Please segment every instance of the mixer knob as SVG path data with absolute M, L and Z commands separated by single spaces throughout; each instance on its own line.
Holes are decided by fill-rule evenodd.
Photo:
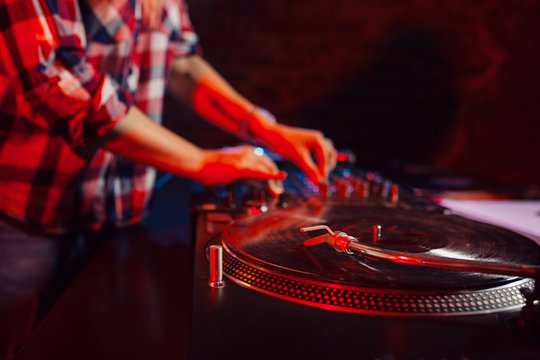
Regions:
M 254 189 L 253 194 L 253 200 L 257 202 L 264 203 L 266 202 L 266 191 L 262 189 Z
M 336 177 L 333 181 L 333 185 L 337 194 L 342 197 L 346 197 L 350 196 L 350 192 L 349 183 L 347 180 L 342 178 Z
M 391 200 L 392 204 L 397 204 L 399 200 L 399 188 L 397 184 L 393 184 L 391 188 Z
M 385 199 L 390 197 L 391 196 L 391 192 L 392 182 L 388 180 L 385 180 L 381 185 L 381 197 L 385 198 Z
M 360 197 L 367 197 L 368 195 L 367 189 L 368 190 L 367 182 L 361 178 L 356 176 L 351 176 L 349 182 L 350 182 L 349 186 L 352 192 L 356 194 Z
M 356 190 L 359 195 L 359 196 L 364 197 L 364 198 L 369 196 L 369 184 L 368 182 L 364 180 L 360 180 L 357 185 Z
M 227 186 L 226 189 L 226 206 L 231 209 L 236 207 L 234 192 L 232 186 Z
M 322 198 L 326 198 L 330 196 L 331 196 L 331 187 L 327 181 L 326 181 L 319 184 L 318 189 L 318 193 Z
M 383 196 L 384 183 L 379 180 L 377 180 L 373 182 L 372 190 L 372 194 L 378 198 L 384 197 Z

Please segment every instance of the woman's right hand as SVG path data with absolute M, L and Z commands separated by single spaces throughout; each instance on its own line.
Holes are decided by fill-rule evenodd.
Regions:
M 256 154 L 254 146 L 242 145 L 241 146 L 231 147 L 215 150 L 202 150 L 202 166 L 194 176 L 197 181 L 206 186 L 213 186 L 226 184 L 243 179 L 249 179 L 268 180 L 268 189 L 274 196 L 280 194 L 283 190 L 280 181 L 286 177 L 286 173 L 279 170 L 277 166 L 270 158 L 263 154 L 261 155 Z

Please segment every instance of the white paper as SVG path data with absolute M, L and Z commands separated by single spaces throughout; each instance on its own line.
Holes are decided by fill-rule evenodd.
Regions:
M 528 237 L 534 240 L 540 245 L 540 201 L 532 200 L 468 200 L 440 199 L 440 205 L 449 209 L 454 213 L 459 215 L 479 221 L 503 227 Z

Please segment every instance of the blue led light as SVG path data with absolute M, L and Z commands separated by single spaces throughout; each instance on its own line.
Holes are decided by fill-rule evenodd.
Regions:
M 264 149 L 260 147 L 256 147 L 254 150 L 255 155 L 260 156 L 264 155 Z

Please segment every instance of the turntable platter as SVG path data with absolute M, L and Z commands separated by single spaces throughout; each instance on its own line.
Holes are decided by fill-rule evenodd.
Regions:
M 299 228 L 323 224 L 336 231 L 342 231 L 356 238 L 362 243 L 376 244 L 379 248 L 440 257 L 524 264 L 540 264 L 540 248 L 531 240 L 506 230 L 452 215 L 415 210 L 357 205 L 339 205 L 327 203 L 311 203 L 288 209 L 281 209 L 241 219 L 230 224 L 223 233 L 222 242 L 225 249 L 225 274 L 239 284 L 264 293 L 309 305 L 351 312 L 375 312 L 407 314 L 451 314 L 488 312 L 520 307 L 524 301 L 519 289 L 532 286 L 532 280 L 514 277 L 419 267 L 372 259 L 352 254 L 339 253 L 326 245 L 306 247 L 304 241 L 321 234 L 300 232 Z M 380 226 L 380 232 L 374 233 L 373 226 Z

